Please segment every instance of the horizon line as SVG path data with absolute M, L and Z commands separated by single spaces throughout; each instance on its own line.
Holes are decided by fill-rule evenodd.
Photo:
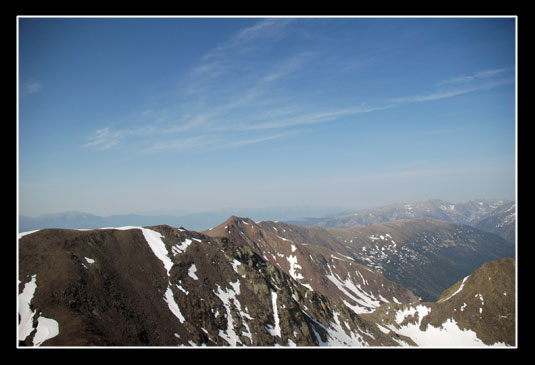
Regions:
M 517 202 L 516 197 L 513 199 L 503 197 L 499 198 L 480 197 L 467 200 L 452 202 L 435 197 L 433 198 L 424 199 L 373 205 L 361 208 L 344 207 L 340 206 L 320 204 L 316 205 L 304 205 L 298 204 L 292 205 L 288 205 L 252 207 L 225 207 L 206 209 L 194 211 L 188 211 L 179 214 L 173 213 L 173 209 L 159 211 L 155 210 L 159 213 L 146 213 L 151 211 L 137 212 L 133 211 L 121 213 L 114 213 L 106 215 L 98 214 L 80 210 L 67 210 L 43 213 L 38 215 L 29 215 L 21 213 L 17 208 L 17 221 L 22 216 L 29 218 L 38 218 L 49 215 L 76 214 L 84 214 L 102 218 L 107 218 L 117 216 L 123 216 L 132 215 L 142 217 L 155 217 L 162 216 L 179 218 L 191 215 L 215 213 L 228 213 L 229 211 L 244 210 L 255 210 L 259 211 L 263 210 L 296 209 L 340 209 L 342 213 L 349 211 L 354 212 L 371 209 L 376 209 L 396 205 L 421 203 L 438 200 L 446 203 L 457 204 L 463 204 L 476 201 L 503 201 L 504 203 Z

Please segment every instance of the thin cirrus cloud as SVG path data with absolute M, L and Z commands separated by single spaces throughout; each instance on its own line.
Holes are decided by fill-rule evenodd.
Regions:
M 277 18 L 260 20 L 251 26 L 236 33 L 200 57 L 198 62 L 186 75 L 187 82 L 183 90 L 181 106 L 162 106 L 157 114 L 140 112 L 133 124 L 137 127 L 126 127 L 115 129 L 108 126 L 97 130 L 85 146 L 91 148 L 105 150 L 133 142 L 141 152 L 150 153 L 162 151 L 193 149 L 212 145 L 219 149 L 251 145 L 279 139 L 296 134 L 299 127 L 322 123 L 334 122 L 340 118 L 389 109 L 403 103 L 418 103 L 449 98 L 485 89 L 489 89 L 514 82 L 514 78 L 507 76 L 507 68 L 488 69 L 465 75 L 454 76 L 435 83 L 434 89 L 426 93 L 386 99 L 372 105 L 362 106 L 335 105 L 327 108 L 311 104 L 290 93 L 284 94 L 284 83 L 295 77 L 323 53 L 318 49 L 300 49 L 264 63 L 250 62 L 258 58 L 258 52 L 265 52 L 278 41 L 291 34 L 291 25 L 294 19 Z M 254 69 L 243 70 L 254 63 Z M 230 83 L 226 76 L 232 76 Z
M 22 85 L 22 95 L 28 95 L 33 94 L 37 92 L 42 89 L 42 84 L 36 81 L 28 81 Z
M 248 123 L 235 123 L 231 122 L 219 123 L 228 111 L 249 105 L 259 98 L 262 93 L 259 84 L 267 81 L 265 77 L 258 83 L 246 91 L 232 103 L 223 105 L 210 112 L 206 112 L 195 115 L 184 122 L 157 127 L 151 125 L 141 128 L 126 130 L 112 130 L 108 127 L 96 131 L 95 135 L 86 146 L 101 149 L 109 149 L 116 146 L 132 137 L 148 137 L 157 135 L 163 136 L 187 132 L 199 133 L 198 135 L 155 142 L 142 151 L 147 152 L 152 152 L 200 147 L 210 145 L 217 145 L 219 149 L 243 146 L 278 139 L 295 133 L 282 133 L 265 136 L 238 136 L 238 133 L 277 129 L 282 130 L 295 127 L 334 121 L 338 118 L 389 109 L 400 103 L 414 103 L 439 100 L 512 83 L 515 80 L 509 77 L 494 79 L 502 70 L 476 72 L 470 76 L 462 76 L 449 79 L 440 84 L 454 84 L 455 88 L 440 90 L 425 94 L 394 98 L 387 101 L 384 105 L 343 108 L 305 113 L 299 108 L 283 108 L 279 115 L 264 112 L 266 118 L 252 118 Z M 284 71 L 276 72 L 277 78 L 283 77 Z M 234 131 L 235 135 L 228 135 L 228 131 Z M 268 82 L 276 79 L 272 77 Z M 213 134 L 218 132 L 227 134 Z
M 267 96 L 273 84 L 296 71 L 314 55 L 309 52 L 301 52 L 283 59 L 262 69 L 254 75 L 242 76 L 239 71 L 242 66 L 244 53 L 254 54 L 254 50 L 262 46 L 258 42 L 267 42 L 284 36 L 284 30 L 293 19 L 265 19 L 233 35 L 200 58 L 199 62 L 189 73 L 189 84 L 186 88 L 186 98 L 181 108 L 165 106 L 160 109 L 157 116 L 152 113 L 140 112 L 136 117 L 132 117 L 133 124 L 145 127 L 127 127 L 120 129 L 115 129 L 109 126 L 97 130 L 84 146 L 104 150 L 134 141 L 145 146 L 141 151 L 152 152 L 192 148 L 216 144 L 221 148 L 229 148 L 259 143 L 284 137 L 289 133 L 258 136 L 254 134 L 245 136 L 239 133 L 247 130 L 233 121 L 236 115 L 244 115 L 244 110 L 253 107 L 281 107 L 277 98 Z M 237 74 L 237 87 L 220 81 L 219 77 L 228 73 Z M 191 99 L 193 93 L 195 100 L 202 100 L 209 105 L 209 112 L 204 104 L 199 105 Z
M 477 72 L 467 76 L 457 76 L 442 81 L 437 84 L 441 87 L 438 90 L 425 94 L 394 98 L 389 100 L 391 103 L 407 103 L 431 101 L 444 99 L 473 92 L 481 90 L 490 89 L 500 86 L 510 84 L 514 82 L 514 78 L 506 76 L 504 77 L 495 77 L 500 76 L 507 70 L 505 69 L 496 69 L 494 70 L 485 70 Z M 449 86 L 449 88 L 442 88 L 443 85 Z
M 84 147 L 93 147 L 98 149 L 105 150 L 119 144 L 120 140 L 124 133 L 125 132 L 119 131 L 111 131 L 109 127 L 105 127 L 96 131 L 94 136 L 90 138 L 90 142 L 86 143 Z
M 269 18 L 261 20 L 252 26 L 245 28 L 233 35 L 226 41 L 214 48 L 214 49 L 203 56 L 203 60 L 207 61 L 224 56 L 228 53 L 232 53 L 238 50 L 242 52 L 251 50 L 258 47 L 258 41 L 277 38 L 284 35 L 284 31 L 287 26 L 295 20 L 293 19 L 285 18 Z
M 470 75 L 463 75 L 444 80 L 439 83 L 439 85 L 450 84 L 456 85 L 469 83 L 478 80 L 487 79 L 498 75 L 503 73 L 507 69 L 503 68 L 498 69 L 492 69 L 476 72 Z
M 254 144 L 282 138 L 295 133 L 293 132 L 285 132 L 281 133 L 255 137 L 234 135 L 229 136 L 221 135 L 199 135 L 191 137 L 156 142 L 149 147 L 142 150 L 141 153 L 149 153 L 161 151 L 178 150 L 193 150 L 197 149 L 212 150 L 220 150 Z
M 384 105 L 386 106 L 364 107 L 343 108 L 335 110 L 323 111 L 312 113 L 295 115 L 295 116 L 253 124 L 245 125 L 241 127 L 245 130 L 259 130 L 266 129 L 283 128 L 322 123 L 332 121 L 340 117 L 354 115 L 388 109 L 392 107 L 392 105 Z
M 292 23 L 293 19 L 264 19 L 252 26 L 244 29 L 233 35 L 227 40 L 222 43 L 202 56 L 199 64 L 194 68 L 190 74 L 191 83 L 188 89 L 190 93 L 203 92 L 207 87 L 206 83 L 212 82 L 219 77 L 225 75 L 234 70 L 239 69 L 243 64 L 244 54 L 250 54 L 259 49 L 268 42 L 279 39 L 285 35 L 285 30 L 288 25 Z

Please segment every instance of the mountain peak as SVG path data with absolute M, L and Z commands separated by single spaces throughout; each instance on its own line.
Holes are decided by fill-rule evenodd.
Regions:
M 378 318 L 385 331 L 389 330 L 401 336 L 409 336 L 418 346 L 433 347 L 468 346 L 515 346 L 515 261 L 511 258 L 504 258 L 496 260 L 489 261 L 444 291 L 437 302 L 424 302 L 409 305 L 387 304 L 374 313 L 366 316 Z
M 302 235 L 303 227 L 295 226 L 280 222 L 266 221 L 257 223 L 248 218 L 232 216 L 220 225 L 203 233 L 213 237 L 224 237 L 251 249 L 264 259 L 280 269 L 309 290 L 345 300 L 356 313 L 368 312 L 384 302 L 393 301 L 409 302 L 418 300 L 417 296 L 404 287 L 387 279 L 383 275 L 376 271 L 358 263 L 351 257 L 324 247 L 313 244 L 314 240 L 311 236 Z M 320 234 L 325 233 L 322 228 Z

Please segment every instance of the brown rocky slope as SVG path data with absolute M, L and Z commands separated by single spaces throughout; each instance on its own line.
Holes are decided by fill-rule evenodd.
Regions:
M 364 313 L 372 311 L 383 303 L 393 302 L 402 303 L 418 302 L 418 297 L 401 285 L 385 278 L 382 274 L 376 271 L 358 263 L 352 258 L 341 253 L 321 246 L 305 243 L 318 241 L 313 239 L 309 241 L 305 241 L 300 237 L 292 235 L 293 230 L 300 228 L 288 225 L 265 222 L 256 223 L 250 219 L 233 216 L 218 226 L 203 232 L 213 237 L 224 237 L 250 248 L 268 262 L 274 265 L 306 287 L 332 298 L 337 298 L 342 300 L 357 313 Z
M 246 246 L 234 243 L 226 238 L 212 238 L 201 234 L 167 226 L 145 227 L 83 231 L 52 229 L 43 230 L 21 237 L 19 241 L 19 345 L 24 346 L 243 346 L 316 346 L 320 345 L 343 346 L 396 346 L 392 336 L 383 334 L 376 326 L 362 319 L 339 300 L 309 290 Z

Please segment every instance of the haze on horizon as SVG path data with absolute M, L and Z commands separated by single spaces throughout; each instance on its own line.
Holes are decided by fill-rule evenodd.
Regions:
M 479 198 L 516 199 L 516 19 L 512 17 L 445 18 L 285 17 L 67 18 L 18 17 L 18 213 L 30 216 L 63 211 L 80 211 L 103 216 L 150 211 L 210 211 L 229 207 L 244 208 L 322 206 L 356 209 L 435 198 L 457 203 Z

